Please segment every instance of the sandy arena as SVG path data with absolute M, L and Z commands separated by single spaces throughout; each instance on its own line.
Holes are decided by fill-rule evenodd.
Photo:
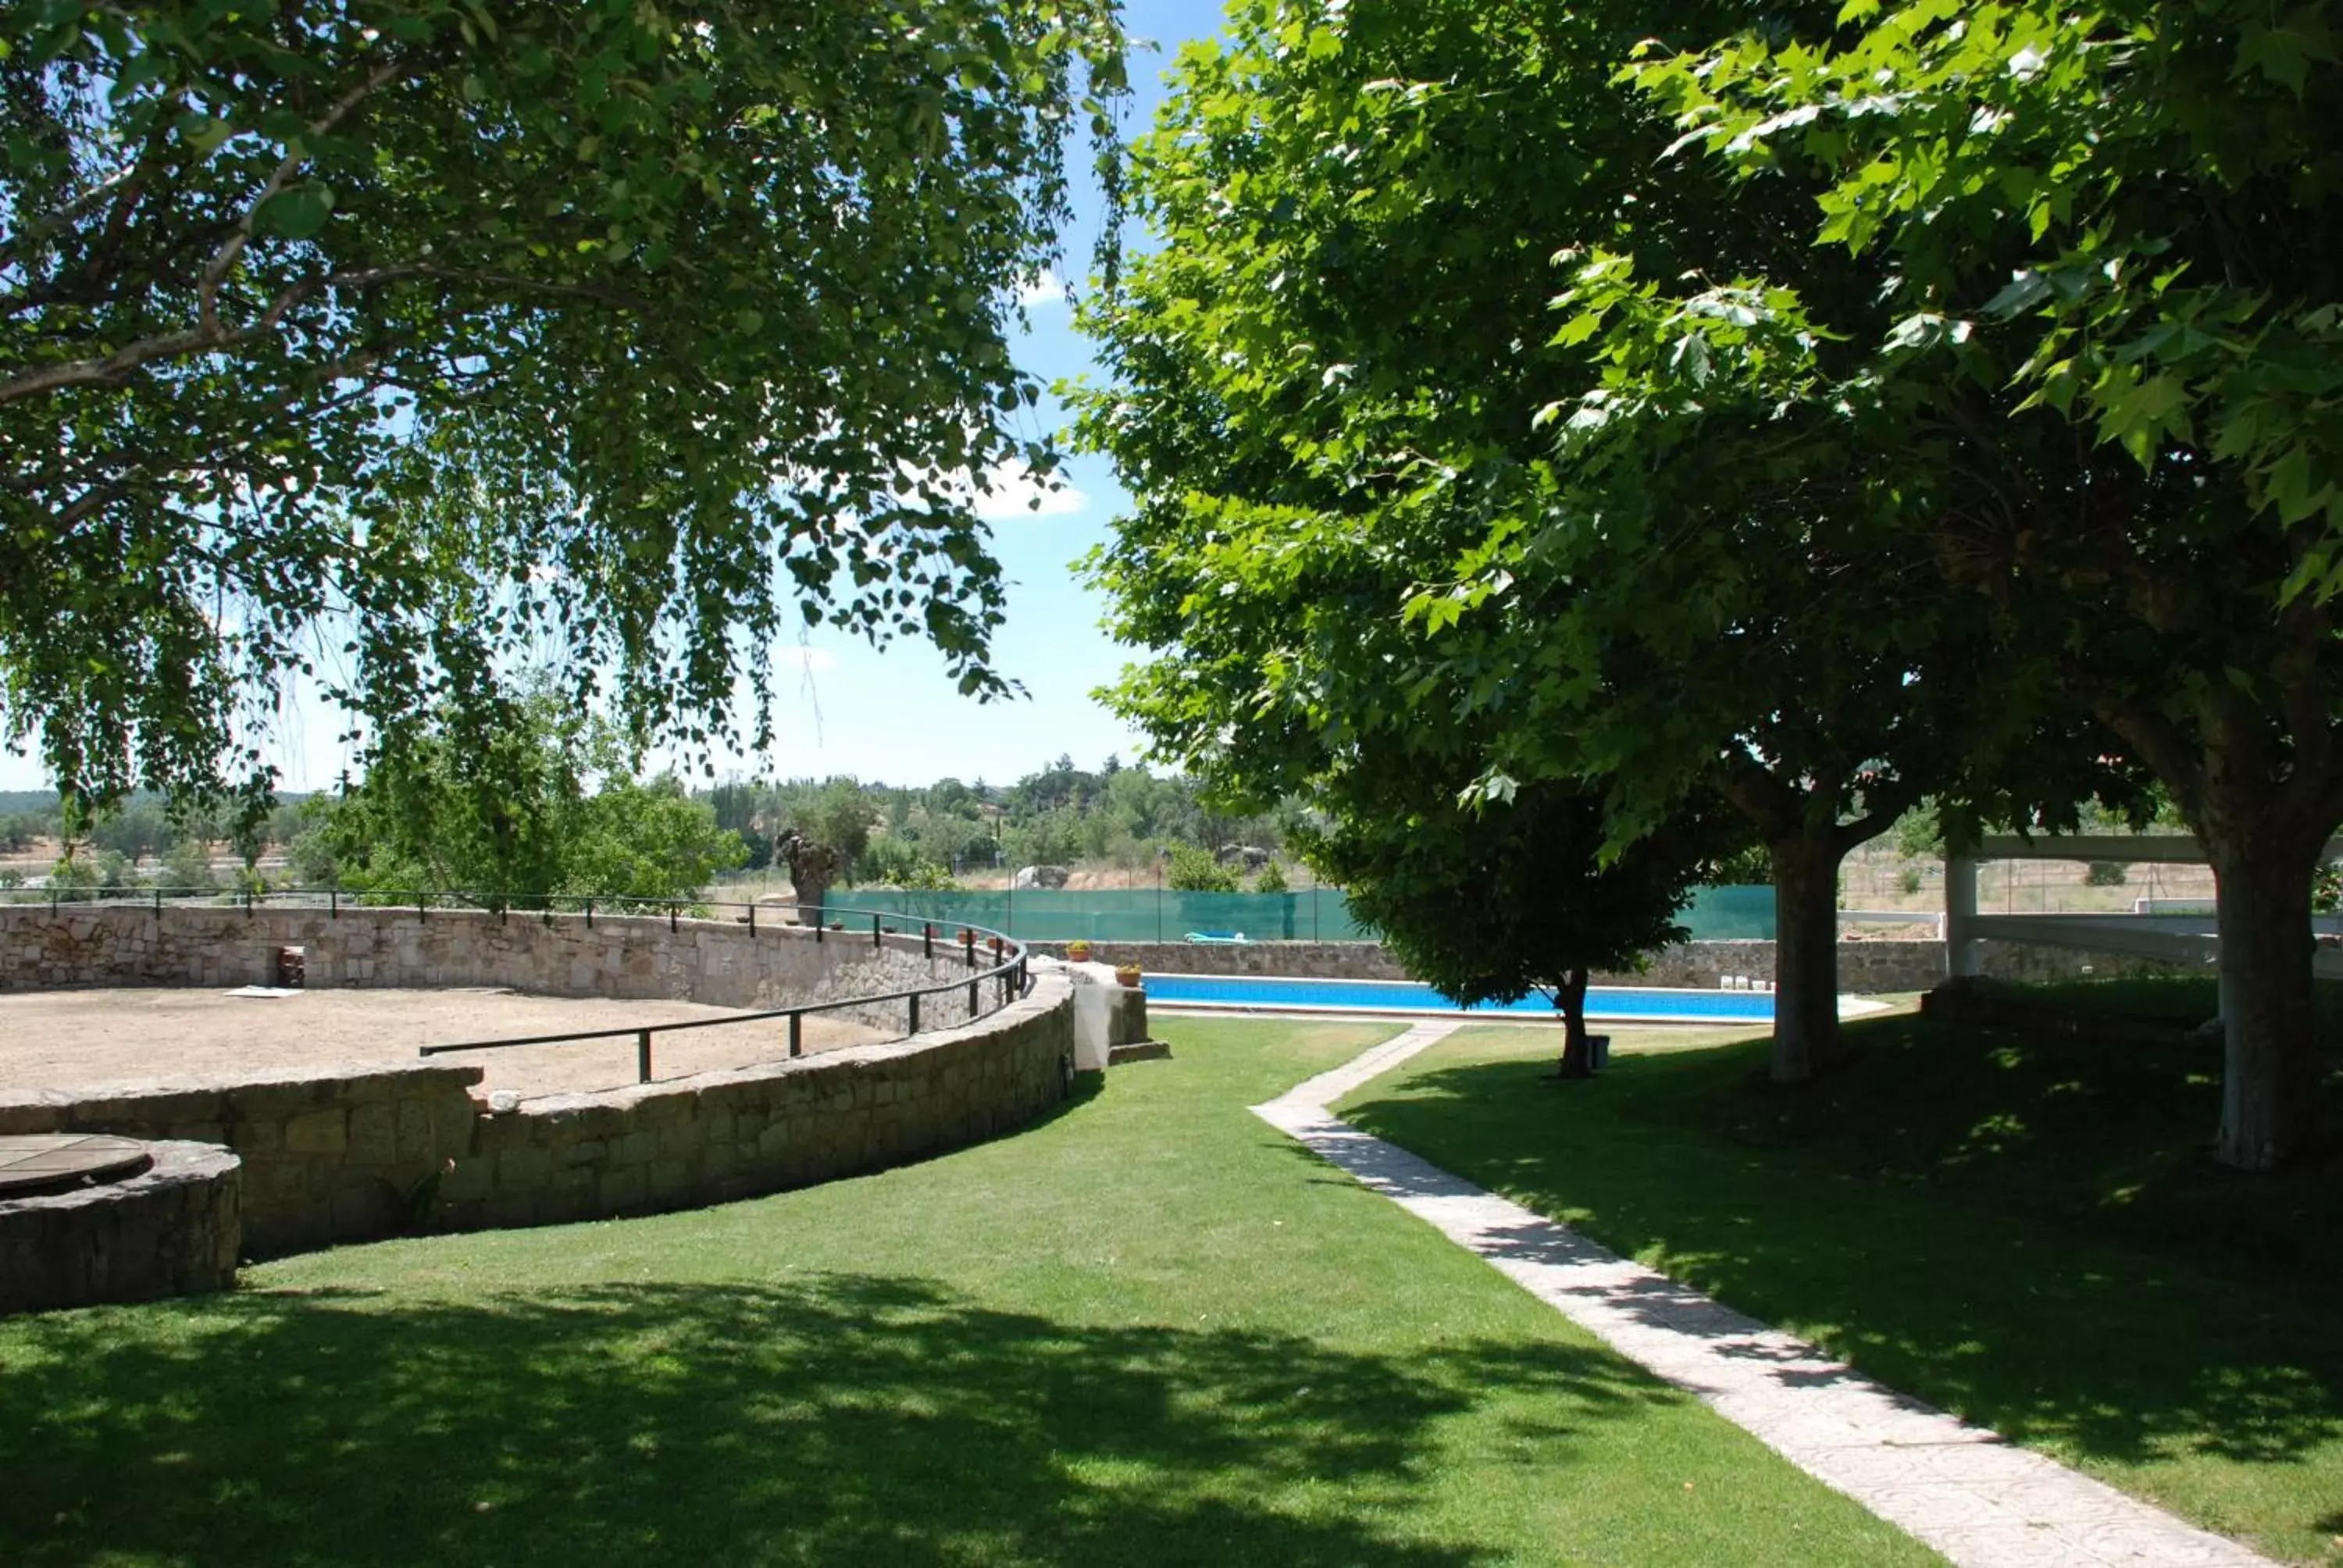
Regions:
M 184 988 L 123 988 L 0 993 L 0 1089 L 69 1089 L 185 1077 L 307 1069 L 331 1064 L 415 1064 L 421 1045 L 471 1040 L 659 1024 L 729 1016 L 738 1010 L 673 1001 L 540 997 L 498 990 L 322 989 L 271 998 L 236 997 L 220 990 Z M 636 1045 L 631 1038 L 459 1053 L 429 1060 L 485 1068 L 484 1091 L 508 1090 L 528 1096 L 614 1088 L 636 1081 Z M 786 1019 L 653 1036 L 654 1077 L 665 1079 L 779 1059 L 788 1051 Z M 832 1017 L 808 1015 L 803 1043 L 809 1052 L 891 1038 L 888 1033 Z

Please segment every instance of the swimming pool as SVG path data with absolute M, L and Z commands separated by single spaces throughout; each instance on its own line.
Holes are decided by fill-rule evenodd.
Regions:
M 1486 1003 L 1466 1009 L 1429 986 L 1415 982 L 1169 974 L 1150 974 L 1142 980 L 1151 1006 L 1345 1011 L 1518 1014 L 1554 1019 L 1560 1017 L 1546 998 L 1537 993 L 1512 1004 Z M 1592 988 L 1585 998 L 1589 1021 L 1771 1022 L 1774 1000 L 1772 993 L 1659 988 Z

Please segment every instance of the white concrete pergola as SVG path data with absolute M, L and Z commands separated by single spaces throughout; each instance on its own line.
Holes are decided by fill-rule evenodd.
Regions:
M 2218 964 L 2219 945 L 2215 918 L 2209 913 L 1980 915 L 1977 910 L 1977 869 L 1983 860 L 2068 860 L 2204 865 L 2208 856 L 2193 835 L 2107 835 L 2043 836 L 1986 835 L 1970 853 L 1946 856 L 1945 931 L 1948 973 L 1956 977 L 1980 973 L 1979 940 L 1988 938 L 2095 951 L 2130 954 L 2181 965 Z M 2343 950 L 2321 947 L 2313 958 L 2314 973 L 2324 979 L 2343 979 Z M 2314 917 L 2314 925 L 2323 931 L 2343 930 L 2343 916 Z M 2328 859 L 2343 859 L 2343 838 L 2328 846 Z M 2228 981 L 2225 971 L 2219 977 L 2225 1012 Z

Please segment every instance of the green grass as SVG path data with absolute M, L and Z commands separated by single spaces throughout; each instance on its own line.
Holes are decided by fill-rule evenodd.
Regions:
M 2191 1029 L 2218 1015 L 2217 984 L 2209 975 L 2177 975 L 2084 979 L 2030 984 L 1989 980 L 1982 982 L 1995 994 L 2036 1002 L 2079 1013 L 2138 1020 Z M 2343 982 L 2321 981 L 2314 985 L 2313 1002 L 2317 1033 L 2330 1048 L 2343 1043 Z
M 1876 1376 L 2288 1560 L 2343 1563 L 2343 1164 L 2334 1161 L 2281 1178 L 2244 1178 L 2209 1163 L 2218 1101 L 2218 1050 L 1956 1036 L 1916 1017 L 1853 1025 L 1849 1065 L 1809 1090 L 1785 1093 L 1765 1085 L 1763 1040 L 1639 1053 L 1650 1032 L 1624 1032 L 1612 1072 L 1586 1085 L 1538 1081 L 1554 1048 L 1549 1032 L 1482 1030 L 1461 1034 L 1352 1097 L 1345 1113 L 1361 1125 L 1758 1316 L 1814 1338 Z M 2327 1085 L 2330 1125 L 2343 1121 L 2343 1074 Z
M 719 1209 L 631 1221 L 387 1243 L 256 1268 L 236 1295 L 0 1322 L 0 1561 L 16 1568 L 67 1563 L 1196 1563 L 1465 1565 L 1499 1563 L 1897 1564 L 1937 1560 L 1684 1396 L 1649 1380 L 1434 1232 L 1298 1150 L 1242 1109 L 1390 1034 L 1392 1027 L 1166 1022 L 1177 1058 L 1123 1069 L 1041 1127 L 910 1169 Z

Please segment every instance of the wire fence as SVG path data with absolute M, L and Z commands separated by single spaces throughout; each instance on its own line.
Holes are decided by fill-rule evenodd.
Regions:
M 1376 940 L 1378 932 L 1356 917 L 1342 890 L 1329 888 L 1279 893 L 1205 893 L 1160 888 L 1126 890 L 902 890 L 857 888 L 852 895 L 859 906 L 889 910 L 906 920 L 946 919 L 978 922 L 1029 941 L 1167 942 L 1227 940 L 1362 941 Z M 1772 940 L 1775 933 L 1772 888 L 1737 886 L 1701 889 L 1679 920 L 1694 940 Z

